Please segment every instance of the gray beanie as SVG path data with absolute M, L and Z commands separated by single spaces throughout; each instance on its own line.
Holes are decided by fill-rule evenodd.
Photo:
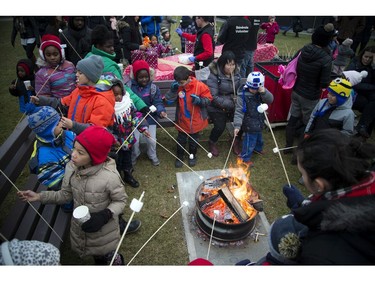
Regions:
M 14 240 L 3 242 L 0 246 L 0 265 L 60 265 L 60 253 L 58 249 L 54 246 L 52 244 L 34 240 L 24 240 L 12 239 Z
M 97 82 L 100 78 L 101 74 L 103 73 L 104 65 L 101 56 L 96 55 L 92 55 L 87 58 L 78 61 L 77 66 L 77 70 L 81 71 L 88 79 L 94 83 L 98 83 Z

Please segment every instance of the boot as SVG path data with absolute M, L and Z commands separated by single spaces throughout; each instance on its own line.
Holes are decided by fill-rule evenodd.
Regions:
M 219 151 L 217 146 L 216 143 L 215 143 L 210 140 L 209 141 L 209 150 L 212 154 L 214 157 L 218 157 L 219 155 Z
M 190 159 L 189 157 L 188 164 L 190 167 L 194 167 L 196 165 L 197 159 L 196 155 L 194 154 L 192 155 L 194 156 L 193 159 Z
M 237 155 L 239 155 L 241 152 L 240 143 L 240 139 L 236 138 L 233 145 L 233 149 L 232 149 L 234 154 Z
M 134 188 L 135 188 L 139 187 L 139 183 L 132 175 L 132 171 L 124 170 L 124 176 L 123 178 L 124 182 L 128 183 L 128 184 Z
M 286 31 L 287 33 L 286 29 L 282 34 L 285 36 L 286 36 Z
M 183 166 L 183 162 L 181 162 L 182 161 L 184 160 L 184 156 L 176 156 L 179 158 L 175 160 L 175 168 L 181 168 Z M 180 162 L 180 158 L 181 160 Z
M 139 229 L 141 225 L 141 221 L 139 220 L 133 220 L 130 224 L 127 230 L 126 234 L 130 234 L 135 232 Z M 122 235 L 124 233 L 127 223 L 122 217 L 122 215 L 119 215 L 119 219 L 120 233 Z

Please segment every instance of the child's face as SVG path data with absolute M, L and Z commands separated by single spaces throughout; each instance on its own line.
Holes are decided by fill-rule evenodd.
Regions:
M 84 147 L 77 141 L 76 142 L 75 140 L 72 154 L 71 159 L 74 165 L 78 167 L 90 167 L 91 165 L 91 160 L 90 156 Z
M 79 85 L 85 85 L 89 84 L 90 81 L 85 74 L 78 70 L 77 69 L 76 76 L 76 83 Z
M 114 41 L 113 39 L 109 39 L 111 40 L 107 40 L 103 45 L 95 46 L 99 49 L 105 52 L 110 54 L 114 54 L 115 53 L 114 48 Z
M 59 50 L 54 46 L 49 46 L 45 48 L 44 53 L 45 61 L 52 66 L 57 66 L 61 61 L 61 56 Z
M 112 87 L 113 92 L 115 96 L 115 101 L 117 102 L 121 102 L 123 97 L 123 95 L 121 87 L 116 85 L 117 86 Z
M 26 77 L 26 73 L 23 67 L 19 66 L 17 66 L 17 76 L 21 79 L 25 77 Z
M 163 37 L 165 41 L 169 41 L 170 39 L 170 34 L 171 33 L 167 32 L 163 34 Z
M 327 97 L 329 104 L 334 105 L 337 103 L 337 99 L 336 95 L 331 93 L 332 92 L 328 92 Z
M 156 36 L 152 36 L 151 39 L 151 44 L 154 46 L 158 44 L 158 40 Z
M 146 70 L 142 69 L 143 70 L 138 71 L 137 76 L 137 82 L 140 86 L 144 87 L 149 83 L 150 79 L 148 72 Z

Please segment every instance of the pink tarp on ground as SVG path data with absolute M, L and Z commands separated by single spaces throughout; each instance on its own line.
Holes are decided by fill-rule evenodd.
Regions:
M 178 62 L 179 58 L 179 54 L 167 57 L 158 60 L 158 66 L 155 72 L 155 76 L 154 81 L 167 80 L 173 80 L 173 72 L 175 68 L 179 65 L 185 65 Z M 258 62 L 267 61 L 271 60 L 278 52 L 278 49 L 272 44 L 261 44 L 263 45 L 258 44 L 257 49 L 254 55 L 254 62 Z M 222 49 L 223 45 L 215 46 L 215 58 L 218 58 L 221 54 Z M 127 80 L 129 76 L 130 70 L 130 65 L 124 71 L 124 79 Z M 189 67 L 193 66 L 190 63 Z

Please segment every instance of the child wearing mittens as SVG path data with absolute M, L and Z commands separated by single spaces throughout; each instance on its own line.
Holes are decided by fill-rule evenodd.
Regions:
M 182 147 L 186 147 L 187 141 L 189 144 L 189 155 L 193 154 L 193 158 L 189 158 L 188 163 L 190 167 L 195 166 L 197 161 L 197 155 L 199 136 L 200 132 L 208 126 L 208 116 L 207 107 L 213 99 L 210 90 L 207 85 L 193 77 L 190 70 L 183 66 L 179 66 L 174 71 L 174 78 L 176 82 L 172 83 L 171 90 L 166 95 L 166 100 L 168 104 L 177 103 L 176 108 L 176 128 L 178 132 L 177 142 L 181 145 L 177 145 L 177 158 L 175 162 L 175 167 L 180 169 L 183 165 L 184 155 L 186 152 Z
M 270 105 L 273 101 L 273 95 L 264 86 L 264 81 L 265 79 L 262 73 L 258 72 L 251 72 L 247 78 L 246 84 L 239 88 L 238 94 L 234 117 L 234 135 L 236 136 L 242 128 L 244 135 L 242 147 L 242 151 L 239 156 L 240 160 L 249 167 L 251 167 L 255 164 L 250 160 L 253 153 L 263 154 L 263 149 L 264 143 L 262 133 L 263 127 L 264 129 L 265 112 L 258 112 L 258 106 L 264 103 Z
M 70 231 L 71 248 L 82 258 L 88 256 L 93 256 L 97 265 L 109 265 L 111 261 L 121 237 L 120 234 L 119 215 L 123 213 L 127 199 L 127 195 L 120 176 L 116 168 L 116 164 L 114 159 L 107 156 L 111 148 L 115 143 L 115 139 L 111 133 L 105 128 L 101 126 L 90 126 L 77 136 L 74 142 L 74 146 L 71 161 L 66 165 L 66 169 L 62 184 L 61 190 L 57 191 L 46 191 L 38 193 L 28 190 L 18 192 L 18 196 L 24 201 L 34 202 L 39 201 L 43 204 L 53 203 L 54 204 L 62 204 L 74 200 L 74 208 L 85 204 L 89 209 L 91 218 L 87 221 L 81 224 L 72 217 Z M 124 265 L 124 260 L 122 254 L 117 254 L 112 265 Z
M 19 109 L 21 113 L 25 112 L 25 105 L 30 102 L 30 96 L 35 94 L 34 88 L 35 86 L 35 82 L 34 65 L 30 59 L 21 59 L 17 62 L 16 69 L 16 74 L 17 78 L 11 82 L 11 84 L 9 87 L 9 93 L 13 96 L 18 97 L 19 101 Z

